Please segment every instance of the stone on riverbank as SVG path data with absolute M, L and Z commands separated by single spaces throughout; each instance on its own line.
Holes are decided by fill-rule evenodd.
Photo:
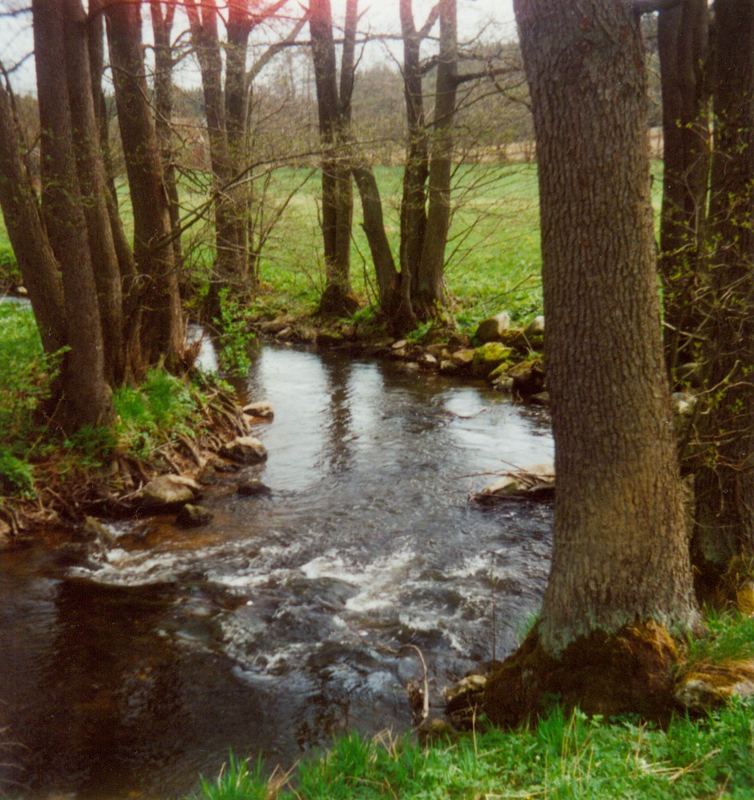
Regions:
M 274 419 L 274 410 L 271 403 L 264 401 L 249 404 L 244 407 L 243 412 L 251 416 L 269 420 Z
M 271 493 L 271 489 L 261 481 L 257 479 L 250 479 L 239 484 L 237 488 L 237 494 L 245 497 L 265 495 L 269 495 Z
M 221 451 L 222 455 L 235 461 L 242 464 L 255 464 L 260 463 L 266 460 L 268 455 L 267 450 L 263 443 L 254 437 L 248 436 L 243 437 L 239 437 L 224 445 Z
M 142 490 L 140 498 L 144 506 L 153 509 L 168 509 L 183 505 L 192 501 L 200 495 L 201 491 L 200 485 L 192 479 L 181 475 L 169 474 L 154 478 Z
M 501 337 L 510 327 L 511 322 L 510 315 L 506 312 L 502 312 L 497 315 L 481 322 L 476 330 L 475 337 L 480 343 L 496 342 L 500 341 Z
M 476 376 L 485 378 L 494 370 L 504 363 L 509 361 L 513 353 L 512 349 L 498 342 L 489 342 L 477 348 L 474 352 L 472 367 L 472 371 Z

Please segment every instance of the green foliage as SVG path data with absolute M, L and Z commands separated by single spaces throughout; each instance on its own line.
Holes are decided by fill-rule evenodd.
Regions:
M 201 796 L 209 800 L 267 800 L 268 796 L 267 781 L 263 778 L 261 762 L 257 762 L 256 766 L 251 770 L 247 761 L 237 759 L 231 752 L 227 764 L 214 782 L 201 778 Z
M 32 467 L 28 462 L 15 456 L 10 450 L 4 447 L 0 447 L 0 494 L 10 494 L 28 497 L 34 495 L 34 479 Z
M 251 309 L 231 297 L 229 288 L 224 288 L 219 292 L 220 302 L 220 316 L 214 320 L 219 334 L 218 351 L 218 358 L 221 369 L 227 374 L 235 376 L 242 376 L 248 373 L 251 363 L 250 350 L 256 339 L 255 335 L 249 326 L 253 315 Z
M 28 437 L 34 425 L 34 414 L 40 403 L 50 396 L 50 388 L 59 370 L 60 354 L 52 358 L 44 354 L 35 321 L 30 310 L 12 303 L 2 303 L 0 307 L 0 445 L 12 445 Z
M 714 609 L 707 609 L 705 613 L 706 635 L 690 639 L 688 645 L 688 659 L 689 663 L 711 662 L 716 663 L 732 660 L 744 660 L 754 658 L 754 617 L 746 616 L 738 612 L 730 611 L 721 612 Z
M 700 721 L 677 717 L 665 731 L 624 719 L 609 723 L 598 717 L 590 718 L 578 711 L 566 716 L 558 707 L 534 728 L 507 732 L 495 729 L 460 737 L 454 742 L 438 742 L 424 749 L 410 738 L 367 740 L 355 734 L 339 739 L 323 757 L 301 763 L 288 788 L 265 783 L 258 768 L 252 773 L 246 771 L 244 787 L 229 776 L 239 774 L 238 762 L 233 761 L 229 770 L 215 784 L 202 783 L 202 796 L 212 800 L 236 800 L 266 798 L 273 800 L 379 800 L 399 797 L 403 800 L 444 800 L 448 798 L 527 798 L 546 797 L 552 800 L 599 800 L 608 797 L 618 800 L 674 800 L 684 798 L 716 797 L 736 800 L 751 797 L 754 790 L 754 706 L 739 702 Z
M 77 466 L 84 467 L 99 468 L 111 456 L 117 445 L 117 436 L 111 428 L 86 425 L 65 439 L 63 443 L 64 450 L 75 456 Z
M 148 373 L 143 384 L 137 387 L 122 387 L 114 393 L 113 401 L 116 417 L 114 436 L 119 445 L 143 458 L 148 458 L 156 447 L 178 434 L 193 437 L 194 426 L 198 419 L 200 400 L 190 383 L 162 370 L 155 369 Z M 103 433 L 102 443 L 107 447 L 108 437 Z
M 419 324 L 413 331 L 411 331 L 405 336 L 406 340 L 412 343 L 421 343 L 427 336 L 432 328 L 432 321 Z

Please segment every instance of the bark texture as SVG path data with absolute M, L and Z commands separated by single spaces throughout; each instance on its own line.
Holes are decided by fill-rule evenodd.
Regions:
M 714 88 L 715 147 L 712 169 L 709 218 L 709 301 L 702 352 L 710 394 L 704 398 L 707 408 L 701 423 L 702 442 L 707 447 L 704 466 L 696 473 L 697 523 L 694 541 L 695 562 L 703 579 L 715 581 L 736 554 L 754 554 L 754 236 L 751 231 L 754 214 L 754 10 L 753 0 L 718 0 L 715 13 L 716 43 Z
M 353 213 L 353 197 L 348 137 L 351 115 L 351 99 L 353 63 L 353 48 L 344 46 L 341 85 L 339 90 L 331 6 L 329 0 L 310 0 L 309 21 L 315 78 L 322 157 L 322 225 L 326 278 L 326 285 L 320 303 L 320 310 L 327 314 L 350 315 L 359 306 L 352 294 L 350 280 L 350 250 Z M 355 23 L 356 0 L 348 0 L 347 15 Z
M 516 0 L 516 9 L 527 77 L 531 91 L 538 150 L 542 229 L 544 306 L 548 327 L 545 347 L 556 451 L 557 495 L 553 560 L 538 635 L 547 654 L 558 655 L 570 644 L 596 630 L 611 633 L 628 624 L 652 620 L 683 629 L 695 622 L 696 615 L 667 380 L 663 361 L 646 140 L 646 92 L 642 43 L 637 19 L 621 0 L 571 2 L 543 0 Z
M 173 257 L 168 199 L 163 179 L 160 157 L 145 76 L 141 35 L 141 5 L 109 0 L 107 7 L 108 36 L 119 125 L 125 158 L 134 218 L 134 255 L 139 274 L 130 298 L 130 307 L 140 314 L 137 342 L 132 343 L 132 350 L 138 346 L 143 366 L 156 363 L 163 358 L 169 368 L 179 362 L 183 347 L 183 327 L 176 266 Z
M 74 146 L 69 91 L 66 81 L 66 55 L 64 43 L 64 5 L 36 0 L 32 5 L 37 85 L 41 133 L 42 209 L 48 236 L 62 273 L 62 283 L 66 314 L 66 342 L 70 348 L 63 363 L 63 389 L 66 401 L 62 408 L 62 424 L 71 431 L 86 425 L 96 426 L 108 422 L 112 414 L 111 391 L 105 379 L 105 358 L 96 284 Z
M 96 283 L 104 349 L 106 378 L 111 385 L 118 385 L 125 375 L 126 351 L 124 340 L 123 298 L 122 280 L 107 201 L 108 188 L 94 106 L 87 34 L 87 16 L 79 0 L 62 0 L 64 11 L 64 42 L 72 131 L 83 209 L 86 220 L 90 250 Z

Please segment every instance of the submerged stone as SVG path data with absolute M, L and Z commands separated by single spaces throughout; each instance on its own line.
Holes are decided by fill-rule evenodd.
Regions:
M 209 523 L 213 517 L 212 513 L 205 507 L 200 505 L 186 504 L 179 512 L 176 518 L 176 523 L 182 527 L 187 528 L 191 528 L 200 527 Z

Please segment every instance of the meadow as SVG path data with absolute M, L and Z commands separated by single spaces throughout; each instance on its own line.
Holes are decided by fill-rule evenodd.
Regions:
M 454 176 L 452 225 L 447 249 L 446 284 L 453 314 L 461 330 L 471 331 L 482 318 L 506 310 L 516 322 L 525 322 L 542 311 L 537 173 L 536 164 L 518 163 L 506 165 L 457 165 Z M 253 304 L 254 313 L 303 315 L 314 311 L 325 282 L 320 229 L 320 180 L 318 170 L 303 168 L 283 168 L 258 176 L 252 185 L 259 204 L 256 211 L 267 219 L 285 206 L 263 249 L 260 261 L 261 288 Z M 375 302 L 375 286 L 366 238 L 361 227 L 361 210 L 358 193 L 354 191 L 354 217 L 351 270 L 354 290 L 366 309 Z M 206 281 L 214 255 L 210 223 L 200 221 L 186 231 L 183 237 L 186 265 L 194 285 L 201 287 Z M 383 202 L 387 232 L 395 256 L 398 251 L 402 167 L 375 167 Z M 180 189 L 183 214 L 188 216 L 207 199 L 207 176 L 199 173 L 184 176 Z M 14 260 L 4 227 L 0 219 L 0 275 L 12 271 Z M 119 183 L 119 199 L 126 230 L 131 230 L 131 216 L 126 185 Z M 659 209 L 661 190 L 661 162 L 654 162 L 652 187 L 655 210 Z

